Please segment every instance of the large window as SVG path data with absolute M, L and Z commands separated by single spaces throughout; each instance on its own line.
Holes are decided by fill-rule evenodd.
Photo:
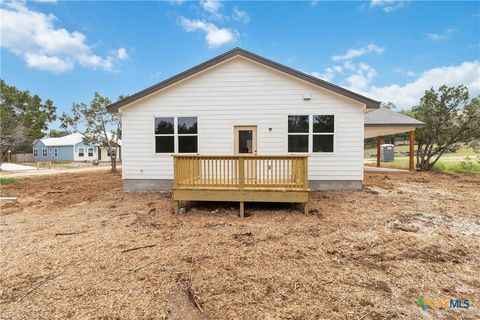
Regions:
M 35 158 L 38 157 L 38 150 L 39 149 L 35 148 L 33 150 L 33 155 Z
M 334 115 L 313 115 L 313 152 L 334 152 Z
M 174 130 L 174 117 L 167 117 L 163 118 L 155 118 L 155 153 L 174 153 L 174 137 L 175 139 Z
M 88 157 L 93 157 L 94 155 L 94 149 L 92 148 L 88 148 Z
M 155 152 L 158 153 L 198 153 L 198 124 L 197 117 L 160 117 L 155 119 Z
M 46 148 L 42 148 L 42 157 L 46 158 L 47 156 L 48 158 L 48 149 Z
M 178 117 L 177 123 L 178 133 L 178 153 L 198 153 L 198 138 L 197 117 Z
M 315 115 L 311 116 L 307 115 L 294 115 L 292 116 L 288 116 L 288 152 L 295 153 L 305 153 L 309 152 L 318 153 L 330 153 L 334 152 L 334 142 L 335 122 L 334 115 Z M 310 138 L 312 142 L 310 146 Z
M 288 116 L 288 152 L 308 152 L 309 128 L 309 116 L 305 115 L 295 115 L 293 116 Z
M 54 158 L 57 158 L 58 156 L 58 148 L 54 148 L 53 154 Z
M 78 156 L 80 157 L 84 157 L 84 155 L 85 149 L 82 147 L 81 146 L 78 150 Z

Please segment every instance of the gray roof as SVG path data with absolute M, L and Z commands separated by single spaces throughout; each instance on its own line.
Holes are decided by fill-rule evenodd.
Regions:
M 119 108 L 129 104 L 177 82 L 224 61 L 238 55 L 244 57 L 262 64 L 306 81 L 344 96 L 365 104 L 367 108 L 375 109 L 380 107 L 380 102 L 364 96 L 339 86 L 333 84 L 318 78 L 265 58 L 253 53 L 240 48 L 235 48 L 220 55 L 176 75 L 163 81 L 129 96 L 106 107 L 109 113 L 114 113 L 118 112 Z
M 413 118 L 393 111 L 385 108 L 381 108 L 376 110 L 369 112 L 365 114 L 365 127 L 382 126 L 392 126 L 403 127 L 401 126 L 410 127 L 420 127 L 426 124 L 423 122 Z

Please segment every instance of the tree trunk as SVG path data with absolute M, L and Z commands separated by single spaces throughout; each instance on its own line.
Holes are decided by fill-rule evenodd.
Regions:
M 112 173 L 115 173 L 116 171 L 116 155 L 112 155 L 111 158 L 111 169 Z

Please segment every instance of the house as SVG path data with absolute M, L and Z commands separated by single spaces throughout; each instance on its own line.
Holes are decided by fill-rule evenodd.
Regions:
M 110 160 L 107 148 L 94 145 L 88 145 L 83 142 L 83 135 L 79 133 L 74 133 L 69 135 L 57 138 L 46 138 L 35 140 L 33 146 L 33 154 L 35 161 L 91 161 L 95 160 L 106 161 Z
M 365 114 L 380 108 L 380 102 L 280 64 L 240 48 L 236 48 L 108 106 L 108 112 L 122 114 L 123 163 L 122 168 L 124 190 L 128 192 L 174 190 L 187 180 L 205 187 L 206 180 L 193 182 L 193 178 L 208 174 L 207 180 L 213 181 L 221 174 L 228 188 L 250 181 L 252 185 L 268 185 L 259 180 L 262 176 L 279 177 L 278 182 L 269 184 L 277 186 L 294 176 L 298 179 L 293 166 L 304 166 L 306 171 L 307 189 L 313 190 L 362 188 L 364 150 Z M 385 121 L 369 129 L 379 128 L 382 134 L 386 134 L 389 123 Z M 250 156 L 266 163 L 253 162 L 247 167 L 252 158 L 243 161 L 244 156 Z M 250 171 L 250 178 L 246 179 L 247 173 L 238 173 L 239 169 Z M 237 155 L 242 162 L 228 162 Z M 215 168 L 205 166 L 215 159 Z M 403 128 L 406 132 L 415 128 L 407 126 Z M 284 177 L 277 176 L 283 170 Z M 210 160 L 208 156 L 218 157 Z

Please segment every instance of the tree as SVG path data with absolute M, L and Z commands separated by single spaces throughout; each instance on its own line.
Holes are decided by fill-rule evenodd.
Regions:
M 61 130 L 51 129 L 48 134 L 50 138 L 57 138 L 66 136 L 72 133 L 68 130 Z
M 110 156 L 112 167 L 112 172 L 116 172 L 116 150 L 118 146 L 118 140 L 121 134 L 121 124 L 119 115 L 108 113 L 106 107 L 112 103 L 108 98 L 102 96 L 96 91 L 93 99 L 88 105 L 84 103 L 73 103 L 71 114 L 63 113 L 60 118 L 61 124 L 61 128 L 66 129 L 71 128 L 75 131 L 83 134 L 84 138 L 84 143 L 98 145 L 107 149 Z M 113 132 L 108 130 L 113 128 Z M 123 97 L 118 98 L 122 99 Z
M 480 96 L 469 100 L 469 92 L 467 87 L 463 85 L 455 87 L 448 87 L 444 84 L 437 91 L 432 88 L 426 91 L 418 106 L 413 107 L 409 114 L 417 119 L 426 123 L 426 126 L 416 130 L 416 138 L 418 145 L 418 149 L 416 159 L 418 169 L 427 171 L 432 169 L 443 154 L 456 143 L 469 141 L 480 138 Z
M 394 103 L 392 102 L 381 102 L 380 106 L 381 108 L 390 109 L 395 109 L 396 107 Z
M 48 124 L 56 119 L 56 108 L 51 100 L 47 99 L 44 103 L 38 95 L 31 95 L 29 91 L 19 91 L 16 87 L 8 85 L 4 81 L 0 79 L 0 90 L 1 94 L 0 99 L 0 146 L 6 151 L 10 150 L 23 151 L 31 151 L 34 139 L 41 139 L 44 135 L 44 131 L 48 129 Z

